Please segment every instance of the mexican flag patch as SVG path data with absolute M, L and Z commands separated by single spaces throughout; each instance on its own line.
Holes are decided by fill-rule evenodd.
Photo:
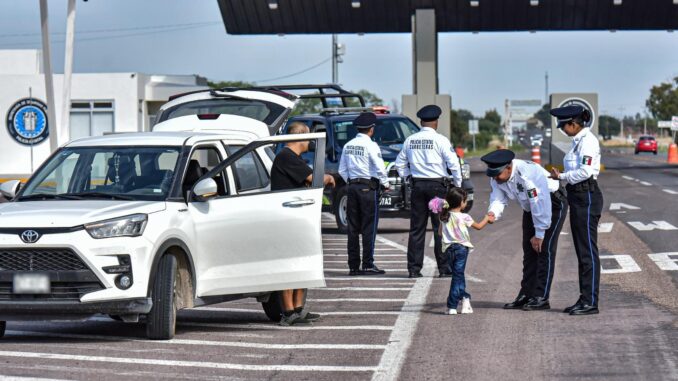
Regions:
M 528 197 L 531 198 L 536 198 L 538 194 L 536 188 L 532 188 L 534 189 L 529 189 L 527 192 Z
M 592 157 L 590 156 L 583 156 L 581 164 L 586 165 L 591 165 L 592 161 Z

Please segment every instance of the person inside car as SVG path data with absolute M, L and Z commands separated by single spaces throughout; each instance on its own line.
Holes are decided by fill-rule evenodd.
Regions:
M 274 160 L 271 171 L 271 190 L 275 191 L 305 187 L 309 186 L 313 179 L 313 170 L 309 167 L 301 156 L 304 153 L 309 151 L 310 141 L 288 142 L 283 149 L 278 153 Z M 283 306 L 284 310 L 280 325 L 289 326 L 296 324 L 309 323 L 319 319 L 321 315 L 309 312 L 304 307 L 305 288 L 295 290 L 286 290 L 282 291 Z M 298 122 L 294 122 L 288 128 L 288 134 L 300 134 L 309 133 L 308 125 Z M 323 180 L 324 185 L 335 186 L 335 181 L 333 177 L 326 174 Z

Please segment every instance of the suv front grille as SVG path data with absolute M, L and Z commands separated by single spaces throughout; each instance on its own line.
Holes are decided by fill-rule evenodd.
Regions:
M 0 300 L 27 301 L 41 300 L 44 301 L 55 300 L 63 301 L 67 300 L 74 301 L 79 301 L 82 296 L 88 293 L 104 289 L 99 282 L 51 282 L 51 292 L 48 294 L 13 294 L 13 286 L 12 282 L 0 282 Z
M 59 271 L 88 270 L 88 268 L 83 262 L 71 249 L 0 249 L 0 272 L 5 271 Z

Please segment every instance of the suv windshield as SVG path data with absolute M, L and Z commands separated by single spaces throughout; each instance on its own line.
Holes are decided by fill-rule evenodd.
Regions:
M 399 149 L 407 137 L 419 131 L 418 127 L 412 123 L 409 119 L 403 118 L 381 118 L 377 120 L 374 135 L 372 139 L 380 146 L 395 146 Z M 353 120 L 346 120 L 344 121 L 338 121 L 334 122 L 334 127 L 335 139 L 338 145 L 342 147 L 350 140 L 354 138 L 357 134 L 357 130 L 353 125 Z
M 43 199 L 113 199 L 136 200 L 163 200 L 167 198 L 174 177 L 175 169 L 181 147 L 156 147 L 137 146 L 135 147 L 98 147 L 64 148 L 51 158 L 29 181 L 17 201 Z
M 189 115 L 214 114 L 224 114 L 241 116 L 257 120 L 263 122 L 268 125 L 272 125 L 285 110 L 284 107 L 275 103 L 258 100 L 219 98 L 215 99 L 208 99 L 182 103 L 167 109 L 160 115 L 157 121 L 158 123 L 166 120 Z

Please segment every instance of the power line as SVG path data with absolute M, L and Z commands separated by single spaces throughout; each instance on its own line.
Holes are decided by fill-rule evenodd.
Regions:
M 294 73 L 279 77 L 262 80 L 253 81 L 256 83 L 269 82 L 288 78 L 296 76 L 305 73 L 314 69 L 332 60 L 332 56 L 314 65 L 300 71 Z
M 77 31 L 78 34 L 121 32 L 136 30 L 165 29 L 169 28 L 170 29 L 189 26 L 201 26 L 214 25 L 218 24 L 222 26 L 222 22 L 202 22 L 194 23 L 172 24 L 125 28 L 116 28 L 96 29 Z M 13 34 L 0 34 L 0 38 L 27 37 L 36 36 L 40 36 L 42 33 L 15 33 Z M 54 33 L 50 33 L 50 35 L 65 35 L 65 33 L 56 32 Z

